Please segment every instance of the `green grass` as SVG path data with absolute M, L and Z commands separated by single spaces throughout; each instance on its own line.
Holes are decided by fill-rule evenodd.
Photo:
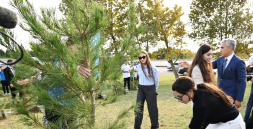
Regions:
M 175 80 L 174 76 L 160 76 L 158 92 L 158 101 L 159 119 L 160 129 L 188 129 L 188 125 L 190 122 L 192 116 L 192 112 L 190 104 L 185 104 L 181 103 L 174 99 L 171 87 L 172 84 Z M 118 100 L 114 103 L 103 106 L 99 104 L 102 100 L 97 100 L 96 103 L 98 104 L 96 108 L 96 127 L 100 129 L 106 128 L 105 126 L 117 119 L 117 115 L 124 109 L 127 109 L 136 102 L 137 90 L 131 91 L 126 94 L 119 96 Z M 8 119 L 4 120 L 0 120 L 0 127 L 4 129 L 9 129 L 13 128 L 24 129 L 34 128 L 23 123 L 18 120 L 23 117 L 19 115 L 12 115 Z M 134 111 L 130 110 L 127 117 L 123 118 L 120 122 L 124 122 L 126 129 L 133 129 L 134 123 Z M 247 101 L 250 93 L 251 83 L 252 82 L 248 82 L 243 102 L 242 103 L 242 107 L 238 109 L 244 117 Z M 145 102 L 144 116 L 142 124 L 142 128 L 145 129 L 150 128 L 150 121 L 147 106 Z M 42 113 L 36 113 L 41 117 L 42 117 Z

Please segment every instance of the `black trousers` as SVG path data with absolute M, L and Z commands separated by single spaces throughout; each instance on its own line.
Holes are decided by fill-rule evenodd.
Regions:
M 5 93 L 9 93 L 9 86 L 8 86 L 6 81 L 1 81 L 2 86 L 4 94 Z
M 130 77 L 126 78 L 124 78 L 124 89 L 126 86 L 126 82 L 128 84 L 128 88 L 130 91 Z
M 146 99 L 147 103 L 150 119 L 151 123 L 151 129 L 155 129 L 159 128 L 158 117 L 157 99 L 157 96 L 156 89 L 155 85 L 149 86 L 138 85 L 138 89 L 137 98 L 136 104 L 137 106 L 135 110 L 135 123 L 134 127 L 135 129 L 139 129 L 141 128 L 142 120 L 143 120 L 144 104 L 144 103 Z
M 16 96 L 17 89 L 14 87 L 12 88 L 10 88 L 12 97 L 13 100 Z

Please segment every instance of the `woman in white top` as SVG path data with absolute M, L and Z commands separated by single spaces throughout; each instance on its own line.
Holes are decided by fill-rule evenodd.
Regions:
M 158 117 L 157 99 L 157 95 L 156 90 L 158 88 L 159 76 L 157 68 L 155 66 L 151 65 L 150 59 L 148 54 L 146 51 L 142 50 L 140 56 L 139 54 L 139 59 L 140 63 L 137 67 L 138 77 L 139 75 L 139 81 L 137 97 L 136 104 L 137 105 L 135 111 L 135 123 L 134 128 L 136 129 L 140 129 L 141 127 L 143 116 L 144 110 L 143 112 L 144 107 L 144 103 L 146 99 L 150 118 L 151 124 L 151 129 L 155 129 L 159 128 Z
M 188 76 L 192 78 L 193 78 L 194 81 L 196 85 L 202 83 L 204 83 L 215 84 L 214 77 L 214 75 L 212 63 L 212 54 L 213 56 L 212 46 L 208 44 L 203 44 L 198 50 L 192 62 L 191 66 L 188 70 Z
M 208 44 L 203 44 L 198 50 L 193 60 L 191 65 L 188 70 L 188 76 L 192 78 L 197 86 L 198 84 L 203 83 L 208 83 L 214 85 L 216 84 L 214 80 L 214 75 L 212 63 L 212 56 L 213 52 L 212 50 L 212 46 Z M 209 123 L 204 123 L 202 126 L 202 128 L 204 128 L 209 125 L 207 124 Z M 191 107 L 193 108 L 193 103 L 191 103 Z

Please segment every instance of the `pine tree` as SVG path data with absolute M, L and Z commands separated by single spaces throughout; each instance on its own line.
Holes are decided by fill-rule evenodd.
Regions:
M 65 6 L 68 10 L 64 18 L 60 20 L 55 19 L 55 9 L 41 9 L 42 16 L 38 15 L 31 4 L 28 0 L 13 0 L 11 4 L 17 9 L 23 20 L 20 25 L 22 29 L 27 31 L 37 40 L 30 42 L 33 55 L 40 61 L 33 60 L 28 50 L 24 51 L 24 59 L 18 64 L 16 69 L 23 72 L 16 72 L 15 80 L 27 78 L 36 75 L 36 70 L 42 71 L 42 79 L 32 81 L 32 83 L 20 86 L 20 89 L 26 89 L 26 93 L 31 97 L 24 97 L 17 105 L 17 111 L 24 115 L 34 123 L 43 127 L 36 116 L 32 115 L 28 112 L 29 108 L 36 105 L 44 105 L 46 109 L 54 111 L 55 115 L 61 115 L 57 122 L 49 124 L 52 128 L 66 127 L 67 128 L 91 128 L 95 127 L 95 111 L 96 105 L 95 101 L 96 93 L 107 81 L 118 81 L 121 73 L 119 67 L 122 63 L 123 57 L 127 52 L 131 51 L 134 38 L 135 22 L 135 7 L 133 2 L 129 1 L 128 18 L 128 22 L 126 32 L 119 45 L 119 49 L 116 54 L 107 55 L 103 46 L 105 39 L 105 28 L 108 23 L 108 19 L 102 5 L 93 1 L 83 0 L 65 0 Z M 79 75 L 77 71 L 78 65 L 84 66 L 92 71 L 89 78 L 85 78 Z M 52 97 L 48 92 L 49 90 L 62 85 L 64 94 L 57 98 Z M 120 124 L 118 125 L 119 119 L 125 116 L 126 112 L 133 108 L 133 105 L 120 114 L 117 120 L 110 125 L 109 128 L 121 128 Z M 107 103 L 115 101 L 115 95 L 108 96 Z M 17 57 L 20 53 L 12 48 L 12 57 Z

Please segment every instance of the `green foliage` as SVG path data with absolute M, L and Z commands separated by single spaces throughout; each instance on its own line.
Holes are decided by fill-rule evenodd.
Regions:
M 118 21 L 124 21 L 124 26 L 115 26 L 123 31 L 117 36 L 117 51 L 110 55 L 103 45 L 108 41 L 108 37 L 110 30 L 107 23 L 112 23 L 115 16 L 111 17 L 106 13 L 108 8 L 97 1 L 79 0 L 64 0 L 61 8 L 65 15 L 62 19 L 58 20 L 55 16 L 55 9 L 41 9 L 41 16 L 36 13 L 34 8 L 28 0 L 13 0 L 11 4 L 17 9 L 23 20 L 20 27 L 31 34 L 35 40 L 30 43 L 32 51 L 24 50 L 24 58 L 16 67 L 17 74 L 14 81 L 25 79 L 38 74 L 38 71 L 42 72 L 42 78 L 33 80 L 30 84 L 21 85 L 15 84 L 19 91 L 24 91 L 30 97 L 24 97 L 17 106 L 17 111 L 38 125 L 43 126 L 37 119 L 37 118 L 29 113 L 27 109 L 37 105 L 44 105 L 47 111 L 51 111 L 55 114 L 60 116 L 58 121 L 47 124 L 53 128 L 65 127 L 78 128 L 95 128 L 95 109 L 97 105 L 95 105 L 95 94 L 101 87 L 105 81 L 111 82 L 113 92 L 108 94 L 104 104 L 115 102 L 120 90 L 119 88 L 122 83 L 118 83 L 119 75 L 119 68 L 123 60 L 124 55 L 131 53 L 131 59 L 136 53 L 137 49 L 134 49 L 134 37 L 136 25 L 135 18 L 135 4 L 131 1 L 121 1 L 125 6 L 121 9 L 128 13 L 118 14 L 125 17 Z M 20 53 L 12 43 L 2 38 L 0 44 L 10 49 L 13 58 L 18 57 Z M 84 66 L 91 70 L 91 74 L 89 78 L 85 78 L 78 74 L 77 68 L 78 64 Z M 52 97 L 47 91 L 61 86 L 64 93 L 59 97 Z M 99 34 L 99 42 L 92 44 L 92 40 Z M 122 124 L 117 125 L 118 121 L 109 128 L 122 127 Z M 31 58 L 31 53 L 40 60 L 39 62 Z M 99 58 L 99 64 L 95 65 L 98 58 Z M 113 46 L 109 50 L 116 50 Z M 109 4 L 113 4 L 112 0 Z M 111 9 L 115 9 L 111 5 Z M 111 30 L 115 30 L 114 26 Z M 116 31 L 112 33 L 118 34 Z M 122 118 L 121 116 L 118 120 Z
M 175 54 L 175 50 L 182 47 L 183 43 L 184 45 L 183 39 L 186 33 L 185 26 L 185 25 L 180 19 L 180 18 L 183 14 L 182 9 L 182 7 L 178 7 L 176 4 L 173 8 L 164 7 L 164 3 L 163 5 L 164 0 L 160 0 L 162 1 L 148 1 L 147 4 L 149 8 L 148 15 L 150 19 L 147 19 L 150 21 L 154 21 L 153 26 L 152 26 L 155 33 L 156 41 L 163 41 L 166 47 L 167 51 L 165 57 L 171 60 L 172 62 L 172 58 L 176 56 L 177 57 L 176 59 L 181 55 L 176 53 Z M 174 67 L 174 63 L 171 62 L 171 63 L 175 77 L 178 78 L 178 74 L 175 69 Z M 147 43 L 147 48 L 149 47 Z
M 223 0 L 211 0 L 207 1 L 199 0 L 193 0 L 191 7 L 191 12 L 189 15 L 191 24 L 193 31 L 189 36 L 200 44 L 207 43 L 211 44 L 215 49 L 218 49 L 220 45 L 220 41 L 227 38 L 234 38 L 238 42 L 237 46 L 240 47 L 234 52 L 249 54 L 248 44 L 253 44 L 251 39 L 253 31 L 253 20 L 252 22 L 253 15 L 249 7 L 247 7 L 247 0 L 229 0 L 231 1 Z M 239 48 L 243 47 L 244 49 Z
M 194 57 L 195 53 L 190 50 L 186 49 L 176 49 L 174 50 L 170 53 L 175 53 L 173 57 L 171 58 L 174 59 L 178 59 L 176 58 L 183 59 L 192 59 Z M 154 59 L 168 59 L 170 58 L 166 55 L 170 55 L 167 53 L 167 49 L 163 48 L 165 49 L 160 49 L 157 51 L 155 51 L 151 54 L 150 55 L 151 58 Z

